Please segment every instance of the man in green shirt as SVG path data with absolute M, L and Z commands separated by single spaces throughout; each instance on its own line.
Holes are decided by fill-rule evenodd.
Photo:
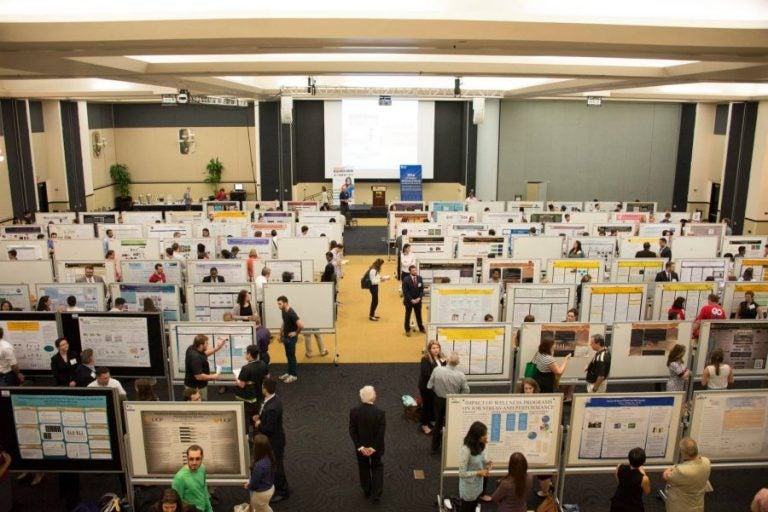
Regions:
M 199 512 L 213 512 L 206 481 L 206 471 L 203 463 L 203 448 L 197 445 L 191 445 L 187 450 L 187 464 L 180 469 L 173 478 L 172 488 L 177 491 L 183 502 L 194 506 Z

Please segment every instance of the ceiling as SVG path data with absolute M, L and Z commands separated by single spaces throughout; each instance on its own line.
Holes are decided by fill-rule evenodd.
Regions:
M 325 0 L 322 5 L 306 0 L 284 0 L 278 6 L 254 7 L 253 1 L 229 0 L 220 6 L 193 0 L 112 2 L 31 0 L 0 0 L 0 97 L 85 99 L 99 101 L 159 101 L 161 95 L 187 89 L 194 95 L 217 95 L 266 100 L 283 95 L 309 98 L 308 77 L 314 84 L 317 97 L 380 95 L 419 97 L 454 97 L 454 80 L 459 76 L 462 95 L 512 98 L 582 98 L 590 94 L 624 100 L 699 101 L 768 100 L 768 0 L 652 0 L 616 6 L 615 0 L 572 1 L 568 0 L 491 0 L 472 2 L 453 0 L 394 1 L 365 7 L 349 0 Z

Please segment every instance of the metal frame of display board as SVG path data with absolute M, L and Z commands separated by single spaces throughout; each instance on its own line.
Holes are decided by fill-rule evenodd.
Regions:
M 710 351 L 709 335 L 713 324 L 726 325 L 737 329 L 741 325 L 748 325 L 758 324 L 764 326 L 765 330 L 768 331 L 768 320 L 747 320 L 714 320 L 701 322 L 701 334 L 707 334 L 706 342 L 701 341 L 705 339 L 700 335 L 698 346 L 690 368 L 691 372 L 691 382 L 694 379 L 700 379 L 706 366 Z M 739 373 L 747 370 L 743 369 L 736 369 L 735 373 L 736 377 L 739 381 L 764 381 L 768 376 L 768 368 L 765 367 L 761 369 L 749 369 L 752 373 L 749 374 Z M 694 386 L 690 386 L 691 390 L 690 397 L 691 399 Z M 731 367 L 733 371 L 733 363 Z

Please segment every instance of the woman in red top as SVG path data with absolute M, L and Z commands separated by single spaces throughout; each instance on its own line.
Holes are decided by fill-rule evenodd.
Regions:
M 682 321 L 685 320 L 685 310 L 684 312 L 685 304 L 685 297 L 677 297 L 674 301 L 672 305 L 668 310 L 668 320 L 678 320 Z

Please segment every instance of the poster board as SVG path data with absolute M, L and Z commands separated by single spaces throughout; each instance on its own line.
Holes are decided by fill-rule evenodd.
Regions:
M 118 223 L 118 212 L 78 212 L 78 217 L 81 224 L 113 223 Z
M 31 310 L 31 300 L 29 287 L 25 284 L 14 284 L 12 285 L 0 285 L 0 302 L 5 301 L 10 302 L 14 309 L 25 311 Z
M 533 283 L 538 283 L 540 275 L 540 261 L 537 259 L 513 259 L 483 258 L 482 265 L 481 282 L 486 283 L 491 283 L 491 273 L 500 272 L 501 283 L 508 284 Z
M 548 236 L 557 236 L 564 235 L 568 237 L 582 236 L 585 233 L 589 233 L 590 224 L 565 221 L 562 223 L 549 223 L 545 225 L 545 234 Z
M 13 345 L 15 354 L 20 370 L 27 375 L 44 375 L 49 376 L 51 372 L 51 358 L 56 352 L 54 343 L 58 336 L 58 326 L 55 312 L 0 312 L 0 325 L 3 329 L 5 339 Z
M 619 321 L 637 321 L 645 318 L 647 284 L 595 284 L 585 283 L 582 288 L 582 300 L 580 312 L 580 319 L 589 322 L 602 322 L 611 323 Z
M 660 250 L 659 237 L 643 237 L 631 236 L 629 237 L 619 237 L 619 254 L 620 258 L 634 258 L 638 251 L 642 251 L 645 243 L 650 243 L 650 250 L 658 256 Z
M 48 259 L 48 248 L 46 240 L 34 240 L 20 241 L 2 240 L 0 243 L 0 260 L 10 261 L 8 251 L 13 250 L 17 250 L 17 260 L 24 261 Z
M 29 471 L 92 473 L 123 472 L 122 434 L 117 396 L 113 389 L 95 388 L 31 387 L 20 387 L 4 388 L 0 394 L 0 415 L 5 419 L 6 427 L 0 430 L 0 442 L 12 457 L 14 470 Z
M 453 257 L 453 242 L 451 237 L 439 236 L 408 236 L 408 242 L 411 246 L 411 253 L 418 259 L 436 259 L 449 258 Z
M 218 223 L 227 223 L 244 224 L 251 221 L 251 213 L 248 211 L 241 211 L 217 211 L 213 212 L 213 217 L 212 221 Z M 208 218 L 210 219 L 210 213 Z
M 67 240 L 94 239 L 96 236 L 93 224 L 55 224 L 47 226 L 48 230 L 49 236 L 55 234 L 58 240 Z
M 586 376 L 585 367 L 595 354 L 590 347 L 591 336 L 598 334 L 605 335 L 605 324 L 573 322 L 559 322 L 555 323 L 521 323 L 520 338 L 520 350 L 518 356 L 518 375 L 523 376 L 525 365 L 533 359 L 543 338 L 547 336 L 554 338 L 554 357 L 558 365 L 562 364 L 566 355 L 571 354 L 571 360 L 561 378 L 561 382 L 570 381 L 584 381 Z
M 446 422 L 442 468 L 443 472 L 458 472 L 459 456 L 464 437 L 474 421 L 481 421 L 488 427 L 489 441 L 486 447 L 486 454 L 495 464 L 494 474 L 506 475 L 506 463 L 511 453 L 518 451 L 525 454 L 530 469 L 545 469 L 556 470 L 559 461 L 562 409 L 562 394 L 513 395 L 505 394 L 493 395 L 473 394 L 471 395 L 449 395 L 446 404 Z
M 633 236 L 636 231 L 636 225 L 630 223 L 626 224 L 606 222 L 608 223 L 592 223 L 592 236 L 617 236 L 621 235 L 626 236 Z
M 491 228 L 490 224 L 475 223 L 469 224 L 465 224 L 449 224 L 446 229 L 446 235 L 454 237 L 467 236 L 488 236 L 488 233 Z
M 388 207 L 388 211 L 421 211 L 425 210 L 425 203 L 422 201 L 390 201 Z
M 111 260 L 98 259 L 91 261 L 68 261 L 56 260 L 56 274 L 58 282 L 63 283 L 75 283 L 79 279 L 85 279 L 85 267 L 92 266 L 94 270 L 94 275 L 102 278 L 106 284 L 112 283 L 116 280 L 115 273 L 115 262 Z
M 388 239 L 393 242 L 403 229 L 400 225 L 404 223 L 421 223 L 430 222 L 431 218 L 429 213 L 424 211 L 389 211 L 388 216 Z
M 55 311 L 60 307 L 67 307 L 66 300 L 68 296 L 75 296 L 77 300 L 77 306 L 89 312 L 99 312 L 105 310 L 105 295 L 106 289 L 104 283 L 96 283 L 92 284 L 80 283 L 40 283 L 36 285 L 36 297 L 49 296 L 51 301 L 51 310 Z
M 576 300 L 576 285 L 570 284 L 539 284 L 535 285 L 517 284 L 507 284 L 505 305 L 504 320 L 511 323 L 515 326 L 520 326 L 527 315 L 531 314 L 540 322 L 552 322 L 563 321 L 566 317 L 567 311 L 575 306 Z
M 249 290 L 252 297 L 256 297 L 255 285 L 251 283 L 238 283 L 208 284 L 195 283 L 187 285 L 187 313 L 190 321 L 221 321 L 225 312 L 230 312 L 236 303 L 237 294 L 243 289 Z
M 569 449 L 566 453 L 566 466 L 593 466 L 614 467 L 620 463 L 626 463 L 628 451 L 639 446 L 645 450 L 648 465 L 671 465 L 677 461 L 681 419 L 684 393 L 624 393 L 578 394 L 574 395 L 572 408 Z
M 547 207 L 548 209 L 551 205 L 555 211 L 571 212 L 572 211 L 579 211 L 583 210 L 584 203 L 579 201 L 580 202 L 570 201 L 547 201 Z
M 158 239 L 137 239 L 133 240 L 109 240 L 109 248 L 115 251 L 116 258 L 119 260 L 148 260 L 160 258 L 160 245 Z
M 444 227 L 440 224 L 429 222 L 424 222 L 422 223 L 401 223 L 395 239 L 399 236 L 403 229 L 407 229 L 406 239 L 415 236 L 444 236 Z
M 174 254 L 174 258 L 185 260 L 197 260 L 197 248 L 198 244 L 202 244 L 205 248 L 205 254 L 210 258 L 216 258 L 216 239 L 212 237 L 204 238 L 174 238 L 162 239 L 158 241 L 162 257 L 166 257 L 166 249 L 177 243 L 178 247 Z
M 196 322 L 170 323 L 168 328 L 171 351 L 171 378 L 178 381 L 184 380 L 186 370 L 185 365 L 186 351 L 193 343 L 195 336 L 202 334 L 207 336 L 209 340 L 209 349 L 219 345 L 226 341 L 226 346 L 217 352 L 208 357 L 212 372 L 221 372 L 221 380 L 234 382 L 240 370 L 247 362 L 245 355 L 247 346 L 255 343 L 255 323 L 236 321 L 234 322 Z
M 330 211 L 320 211 L 302 210 L 298 212 L 298 224 L 324 224 L 335 223 L 342 227 L 345 222 L 344 216 L 338 212 Z
M 512 241 L 512 258 L 519 258 L 540 259 L 544 260 L 562 258 L 563 243 L 562 238 L 558 236 L 530 236 L 524 237 L 515 237 Z
M 149 283 L 150 276 L 154 273 L 156 264 L 162 264 L 164 272 L 166 276 L 166 283 L 173 284 L 182 285 L 182 262 L 178 260 L 162 260 L 158 259 L 144 260 L 127 260 L 121 262 L 121 273 L 123 282 L 128 283 Z
M 457 368 L 466 375 L 468 382 L 500 382 L 510 384 L 513 377 L 512 369 L 513 349 L 512 341 L 513 335 L 513 329 L 509 324 L 495 323 L 487 323 L 479 325 L 473 324 L 456 325 L 450 324 L 436 324 L 430 325 L 430 332 L 434 331 L 436 340 L 440 343 L 442 350 L 446 355 L 456 351 L 461 359 Z
M 706 281 L 707 277 L 712 277 L 716 280 L 722 280 L 727 277 L 730 261 L 726 258 L 695 258 L 679 259 L 675 257 L 676 266 L 679 276 L 681 282 L 699 282 Z
M 323 268 L 327 262 L 324 254 L 329 251 L 329 239 L 325 237 L 316 237 L 290 238 L 287 237 L 275 239 L 277 250 L 277 258 L 282 259 L 312 259 L 315 268 Z
M 600 260 L 592 260 L 580 258 L 572 258 L 568 259 L 550 259 L 547 263 L 547 278 L 550 283 L 555 284 L 579 284 L 585 275 L 590 275 L 593 282 L 602 282 L 603 278 L 603 262 Z
M 486 314 L 491 314 L 495 318 L 499 317 L 500 295 L 499 285 L 493 284 L 474 284 L 470 285 L 456 284 L 436 284 L 432 285 L 429 313 L 429 323 L 482 323 Z
M 272 253 L 273 245 L 271 240 L 266 238 L 242 237 L 238 238 L 230 237 L 218 237 L 216 254 L 220 255 L 222 250 L 226 249 L 231 252 L 233 248 L 237 247 L 239 249 L 238 258 L 243 259 L 247 259 L 251 250 L 256 250 L 258 258 L 267 260 L 272 259 Z
M 178 211 L 172 210 L 165 212 L 165 221 L 169 223 L 189 223 L 202 222 L 206 218 L 202 211 L 195 211 L 191 210 L 187 211 Z
M 36 223 L 42 226 L 45 226 L 51 223 L 56 224 L 72 224 L 77 217 L 77 212 L 35 212 L 35 219 Z
M 633 201 L 631 202 L 626 202 L 624 205 L 624 211 L 629 212 L 643 212 L 654 213 L 657 209 L 657 202 L 641 201 Z
M 768 281 L 768 258 L 736 258 L 734 264 L 734 275 L 738 278 L 742 276 L 746 268 L 753 268 L 753 281 Z
M 343 243 L 344 235 L 344 225 L 342 220 L 342 223 L 314 223 L 298 224 L 296 227 L 298 233 L 305 226 L 308 228 L 307 237 L 321 237 L 326 239 L 327 241 L 334 240 L 340 243 Z
M 216 268 L 219 276 L 223 277 L 226 283 L 244 283 L 248 281 L 247 270 L 247 261 L 238 259 L 216 260 L 195 260 L 189 259 L 186 264 L 187 268 L 187 279 L 189 283 L 203 283 L 203 279 L 210 274 L 211 268 Z
M 274 239 L 282 237 L 289 237 L 293 236 L 293 224 L 273 222 L 272 223 L 258 222 L 247 224 L 244 234 L 255 237 L 261 237 L 269 239 Z
M 701 223 L 691 222 L 686 225 L 684 232 L 685 236 L 708 237 L 715 237 L 717 240 L 717 248 L 719 248 L 726 233 L 726 225 L 722 223 Z
M 739 247 L 745 247 L 745 256 L 748 258 L 762 258 L 764 253 L 764 248 L 768 243 L 768 236 L 750 235 L 741 235 L 739 236 L 724 236 L 722 242 L 720 249 L 720 254 L 723 255 L 730 253 L 734 255 L 738 254 Z
M 661 282 L 653 284 L 655 289 L 652 318 L 655 320 L 668 320 L 668 311 L 677 297 L 682 297 L 686 300 L 684 309 L 686 318 L 690 320 L 695 319 L 702 306 L 707 303 L 709 294 L 718 294 L 718 284 L 715 282 L 693 283 L 679 282 Z
M 622 258 L 613 260 L 611 267 L 610 281 L 614 283 L 650 283 L 655 282 L 655 278 L 658 273 L 664 270 L 667 260 L 663 258 Z
M 678 224 L 666 223 L 646 223 L 640 224 L 639 228 L 638 235 L 642 237 L 666 237 L 669 241 L 669 236 L 664 234 L 664 232 L 671 232 L 672 235 L 678 234 L 680 230 Z
M 165 284 L 159 283 L 155 284 L 145 283 L 140 284 L 122 283 L 113 283 L 110 288 L 112 298 L 121 297 L 127 301 L 128 311 L 135 312 L 144 312 L 144 298 L 151 298 L 156 308 L 162 312 L 164 322 L 178 321 L 181 320 L 181 305 L 179 297 L 179 285 L 175 284 Z
M 571 218 L 573 222 L 584 223 L 591 225 L 596 224 L 605 224 L 609 222 L 610 218 L 610 212 L 587 211 L 585 210 L 580 212 L 571 212 Z
M 716 348 L 721 348 L 724 353 L 724 363 L 728 364 L 733 370 L 737 380 L 744 377 L 761 378 L 768 376 L 768 321 L 744 320 L 732 320 L 728 321 L 714 321 L 702 322 L 699 340 L 699 355 L 696 362 L 695 375 L 699 379 L 708 363 L 710 354 Z
M 56 240 L 54 246 L 55 250 L 54 257 L 56 261 L 77 261 L 100 260 L 104 258 L 105 254 L 105 250 L 104 243 L 100 239 L 64 239 Z
M 61 333 L 69 341 L 71 349 L 79 353 L 82 349 L 89 348 L 93 349 L 99 366 L 108 366 L 113 377 L 165 377 L 166 362 L 165 341 L 162 319 L 160 313 L 142 313 L 134 312 L 112 313 L 89 313 L 60 313 Z
M 523 214 L 519 212 L 497 212 L 492 211 L 488 212 L 483 212 L 480 216 L 480 220 L 485 223 L 493 224 L 497 225 L 511 223 L 522 223 Z
M 713 462 L 740 461 L 765 461 L 768 457 L 768 390 L 762 389 L 747 390 L 694 391 L 690 436 L 697 440 L 699 451 Z
M 751 281 L 753 282 L 725 282 L 722 304 L 728 319 L 736 319 L 740 307 L 740 303 L 745 300 L 745 293 L 750 290 L 754 296 L 753 301 L 758 309 L 757 319 L 763 319 L 768 308 L 768 283 Z
M 506 208 L 508 212 L 514 212 L 521 211 L 525 213 L 538 212 L 544 212 L 544 201 L 507 201 L 507 208 Z
M 502 257 L 506 256 L 506 248 L 508 244 L 503 236 L 471 236 L 467 235 L 458 239 L 457 250 L 457 258 L 476 257 Z
M 678 236 L 671 239 L 670 245 L 675 259 L 682 258 L 713 258 L 717 257 L 720 244 L 720 239 L 715 236 Z
M 174 238 L 175 233 L 179 233 L 181 238 L 189 238 L 193 236 L 192 231 L 192 225 L 188 223 L 163 223 L 159 224 L 151 224 L 146 226 L 146 238 L 163 239 L 169 239 Z
M 96 224 L 98 238 L 105 239 L 107 230 L 111 230 L 115 238 L 120 239 L 135 239 L 144 237 L 144 231 L 142 223 L 136 224 L 121 223 L 123 224 Z
M 433 259 L 423 260 L 419 254 L 416 260 L 417 271 L 418 275 L 422 277 L 424 286 L 424 296 L 427 297 L 431 296 L 433 286 L 440 284 L 458 284 L 467 285 L 475 283 L 476 264 L 474 259 L 467 259 L 461 260 L 455 259 L 449 260 Z
M 31 287 L 39 283 L 53 282 L 54 277 L 52 264 L 50 260 L 33 260 L 31 261 L 0 261 L 0 283 L 6 284 L 25 283 Z
M 123 211 L 120 215 L 123 222 L 130 224 L 153 224 L 158 222 L 163 222 L 163 211 Z M 170 210 L 167 214 L 173 213 Z M 198 215 L 202 212 L 196 212 Z
M 277 299 L 280 295 L 288 298 L 290 307 L 295 310 L 299 317 L 304 323 L 304 330 L 333 330 L 335 326 L 335 304 L 334 283 L 327 282 L 309 283 L 269 283 L 264 284 L 264 326 L 271 330 L 279 330 L 282 325 L 282 317 L 281 312 L 277 307 Z
M 293 277 L 292 282 L 313 282 L 314 276 L 314 266 L 312 260 L 257 260 L 254 265 L 254 271 L 255 275 L 260 275 L 264 266 L 268 267 L 271 271 L 268 281 L 273 283 L 283 282 L 282 278 L 283 272 L 290 272 Z
M 609 384 L 614 379 L 637 378 L 660 379 L 666 380 L 669 376 L 669 371 L 666 365 L 666 360 L 670 349 L 676 344 L 680 344 L 686 347 L 686 354 L 690 354 L 690 343 L 692 331 L 692 322 L 688 321 L 681 322 L 663 321 L 643 321 L 639 322 L 618 322 L 613 325 L 610 348 L 612 357 Z
M 241 481 L 249 475 L 249 459 L 247 455 L 244 411 L 241 401 L 229 402 L 199 402 L 192 407 L 187 402 L 125 402 L 124 406 L 126 430 L 130 433 L 128 448 L 129 466 L 132 478 L 140 477 L 172 479 L 174 475 L 185 463 L 186 449 L 193 444 L 201 446 L 205 454 L 215 454 L 204 459 L 208 479 L 231 479 Z
M 610 268 L 616 254 L 617 246 L 617 237 L 601 236 L 594 237 L 592 236 L 577 236 L 572 238 L 568 242 L 569 248 L 576 241 L 580 241 L 585 257 L 589 259 L 598 259 L 604 261 L 606 270 Z
M 38 225 L 8 225 L 4 226 L 0 226 L 0 239 L 7 240 L 36 240 L 40 234 L 45 234 L 45 227 Z
M 432 214 L 432 221 L 444 225 L 455 224 L 476 223 L 481 214 L 462 211 L 434 211 Z

